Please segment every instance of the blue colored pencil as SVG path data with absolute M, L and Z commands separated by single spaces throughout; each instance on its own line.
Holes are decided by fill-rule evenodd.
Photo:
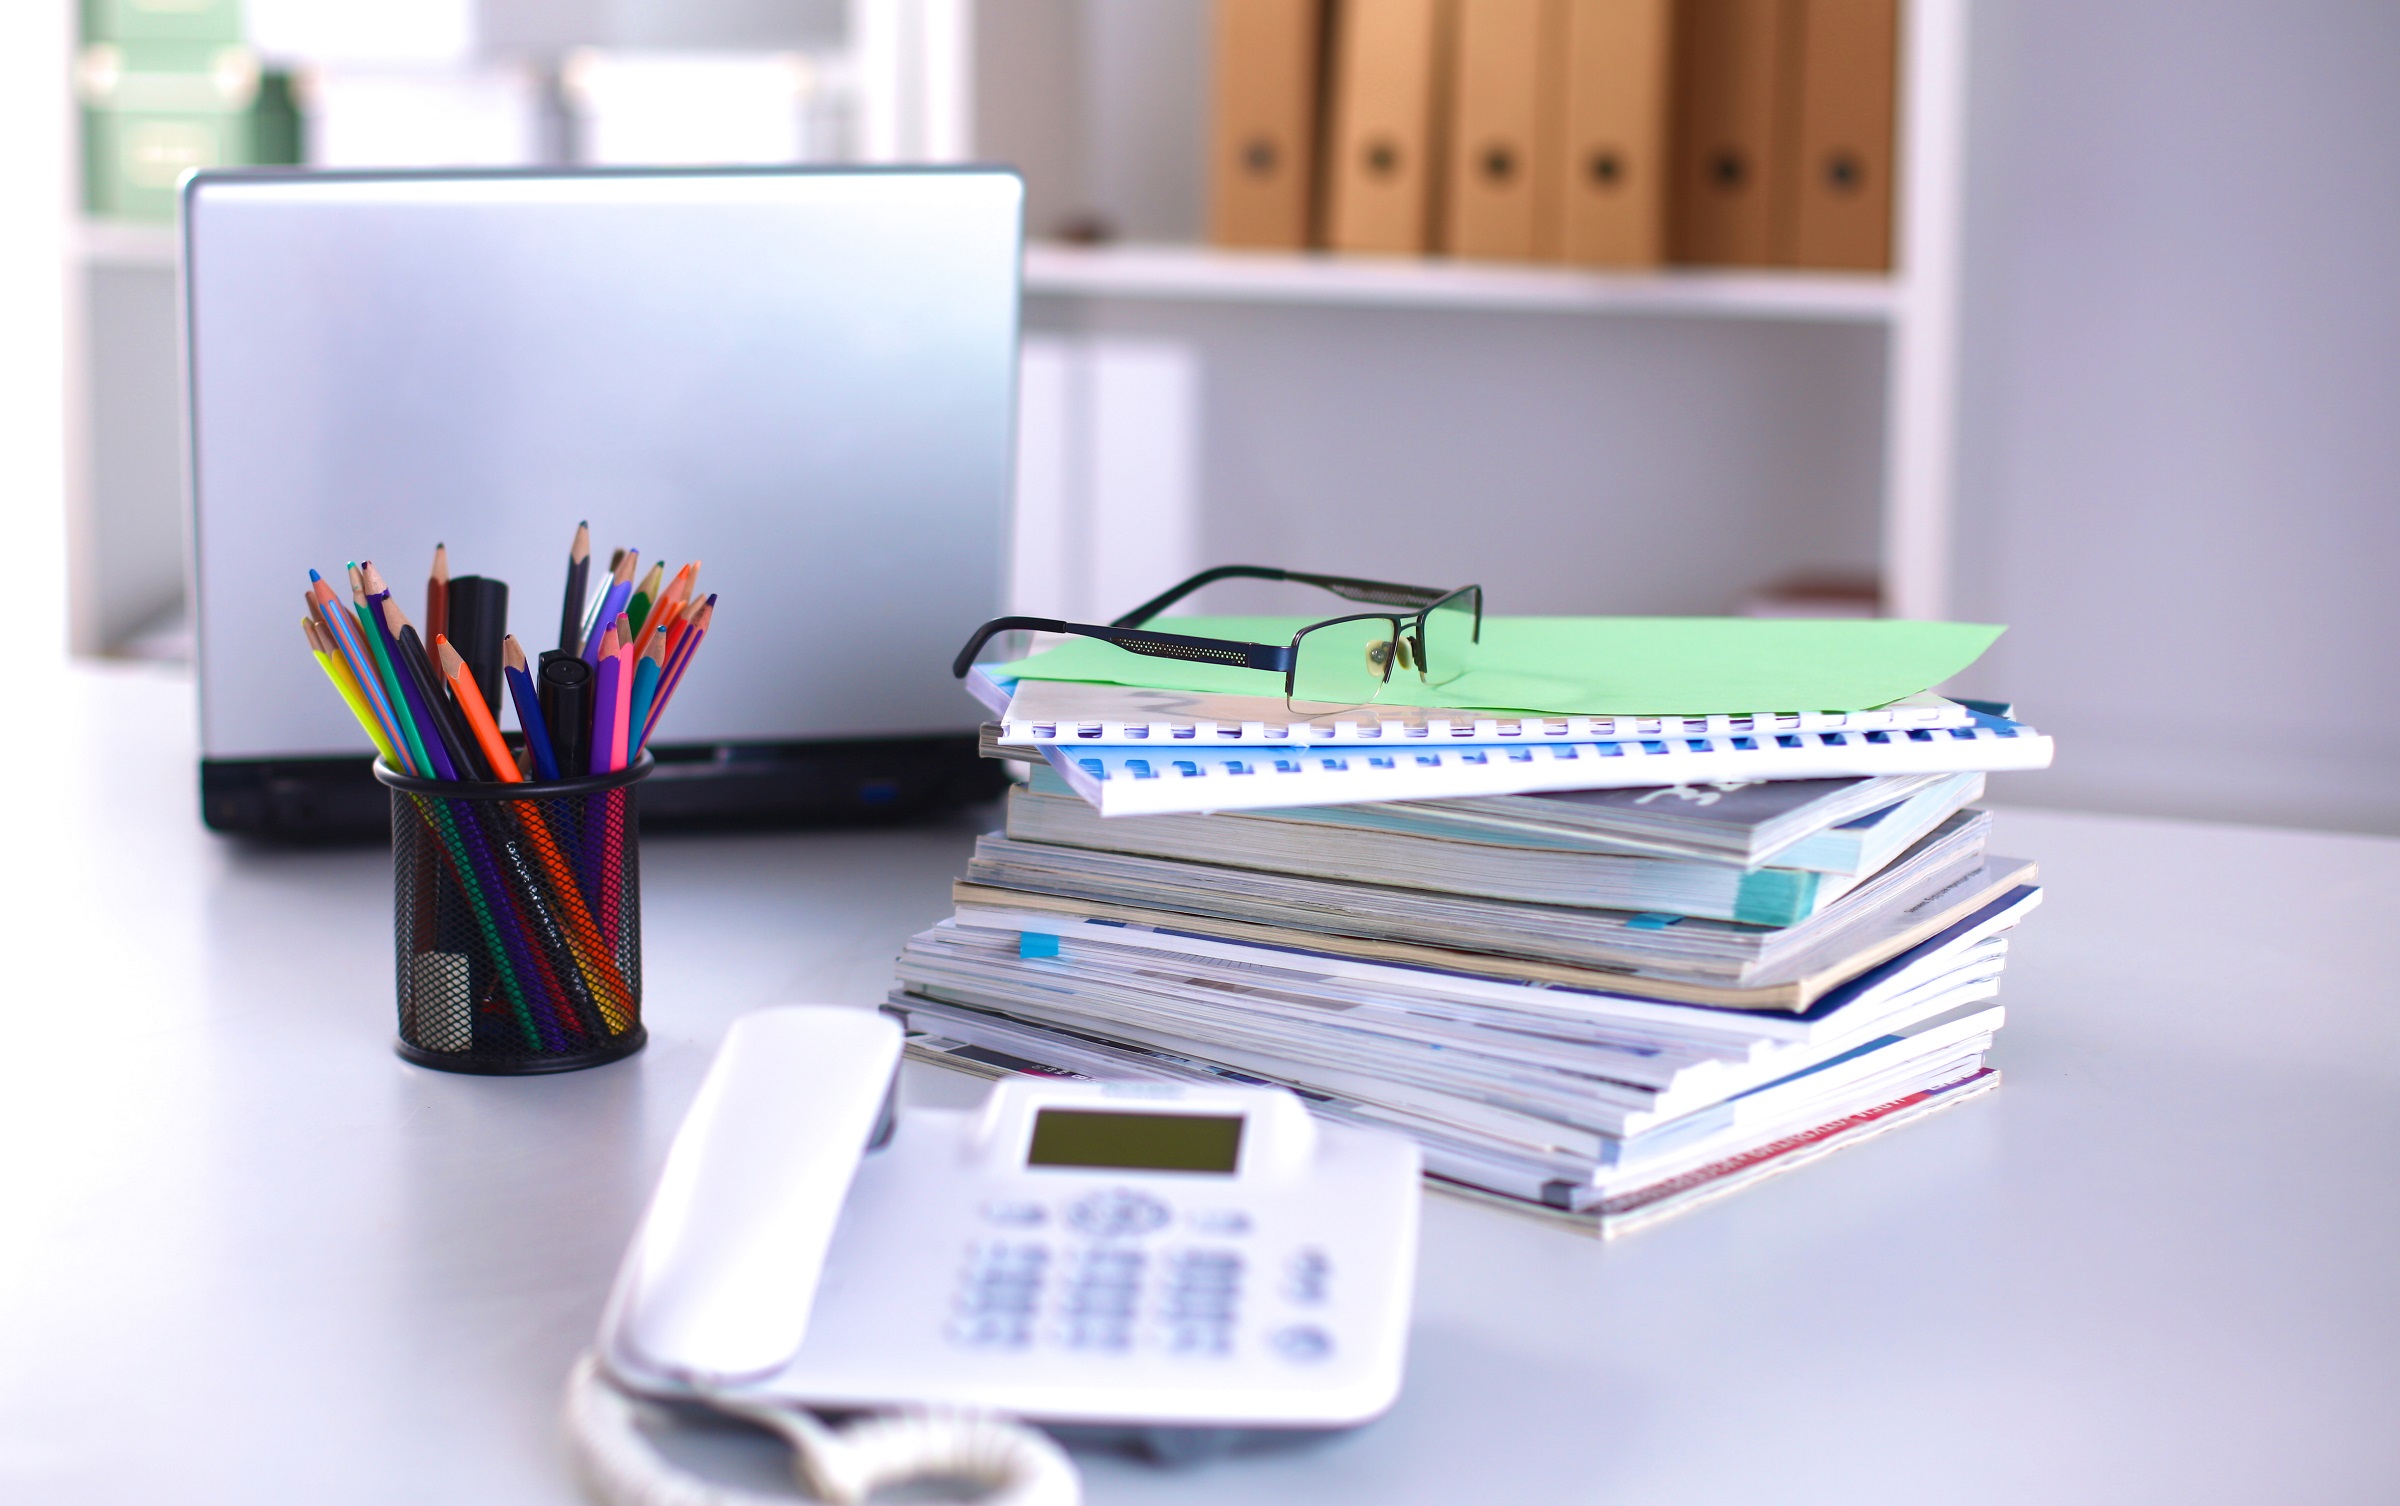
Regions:
M 655 694 L 661 679 L 661 662 L 658 658 L 646 656 L 637 661 L 630 701 L 628 748 L 638 750 L 647 725 Z
M 504 638 L 503 649 L 504 671 L 537 775 L 544 780 L 558 780 L 561 775 L 539 702 L 538 691 L 533 681 L 522 649 L 512 634 Z

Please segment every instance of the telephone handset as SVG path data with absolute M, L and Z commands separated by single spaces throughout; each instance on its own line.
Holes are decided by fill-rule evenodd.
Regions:
M 1318 1122 L 1283 1089 L 1003 1079 L 980 1111 L 891 1108 L 902 1033 L 891 1019 L 865 1010 L 786 1006 L 737 1020 L 676 1140 L 604 1315 L 600 1352 L 611 1375 L 636 1390 L 665 1397 L 693 1391 L 834 1410 L 921 1404 L 1001 1412 L 1046 1422 L 1229 1429 L 1328 1429 L 1363 1424 L 1390 1406 L 1401 1381 L 1417 1244 L 1419 1153 L 1402 1136 Z

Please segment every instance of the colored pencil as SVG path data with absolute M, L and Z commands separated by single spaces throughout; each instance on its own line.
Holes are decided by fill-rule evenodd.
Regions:
M 590 530 L 587 521 L 579 523 L 571 547 L 566 580 L 558 647 L 562 651 L 579 654 L 582 646 L 581 627 L 590 560 Z
M 519 783 L 524 779 L 485 702 L 485 696 L 466 661 L 445 635 L 434 640 L 440 668 L 455 704 L 494 778 L 503 783 Z
M 556 780 L 562 777 L 548 733 L 538 694 L 521 647 L 513 635 L 506 637 L 503 646 L 504 672 L 536 774 L 543 780 Z
M 617 684 L 622 672 L 622 662 L 615 653 L 602 655 L 597 664 L 593 692 L 593 718 L 589 757 L 592 774 L 612 772 L 618 767 L 613 760 L 616 745 L 615 724 L 618 703 Z
M 593 628 L 616 622 L 632 596 L 634 571 L 638 564 L 638 550 L 629 550 L 620 558 L 607 593 L 603 598 L 593 626 L 587 627 L 587 639 Z M 596 646 L 587 641 L 583 657 L 597 666 L 598 654 Z
M 305 637 L 317 662 L 385 760 L 395 768 L 403 768 L 403 761 L 398 757 L 336 653 L 323 646 L 320 631 L 312 619 L 304 617 L 302 623 Z
M 382 614 L 392 638 L 394 667 L 436 778 L 452 781 L 468 777 L 436 712 L 438 685 L 421 662 L 421 642 L 416 655 L 409 653 L 408 645 L 416 641 L 414 628 L 409 625 L 398 601 L 387 598 L 382 604 Z
M 374 683 L 370 657 L 356 627 L 340 607 L 331 589 L 313 568 L 310 573 L 312 585 L 307 599 L 321 626 L 334 641 L 369 706 L 392 740 L 397 743 L 399 723 L 390 705 L 385 702 L 380 687 Z
M 629 575 L 632 567 L 628 561 L 629 551 L 621 548 L 613 551 L 609 569 L 587 600 L 578 653 L 589 663 L 595 658 L 590 652 L 594 635 L 603 630 L 609 618 L 603 612 L 622 575 Z M 631 551 L 637 558 L 639 551 Z
M 571 913 L 582 909 L 580 897 L 539 806 L 527 805 L 516 809 L 516 820 L 561 901 L 569 907 L 570 917 L 564 921 L 553 911 L 534 863 L 519 847 L 517 838 L 506 833 L 507 819 L 497 809 L 486 816 L 495 828 L 492 838 L 532 922 L 534 937 L 547 955 L 546 978 L 554 984 L 553 991 L 583 1015 L 592 1034 L 609 1030 L 605 1014 L 587 971 L 603 960 L 597 932 L 586 918 L 578 928 Z M 441 668 L 456 703 L 497 777 L 505 783 L 522 782 L 515 762 L 487 708 L 470 666 L 446 637 L 436 642 Z M 588 947 L 579 947 L 574 932 L 579 929 L 590 933 Z
M 412 624 L 402 626 L 399 636 L 403 658 L 408 661 L 426 696 L 428 709 L 459 779 L 480 782 L 495 782 L 495 773 L 489 769 L 461 711 L 448 692 L 447 685 L 431 651 Z
M 382 612 L 382 603 L 390 598 L 390 592 L 371 560 L 361 562 L 362 583 L 366 593 L 362 608 L 362 634 L 366 639 L 389 698 L 396 709 L 405 709 L 407 702 L 392 659 L 393 642 Z M 400 731 L 402 744 L 410 754 L 413 766 L 403 770 L 419 777 L 432 777 L 433 766 L 413 719 L 403 716 Z
M 666 631 L 666 667 L 670 671 L 677 662 L 681 646 L 690 633 L 693 622 L 704 603 L 698 599 L 686 603 L 677 620 Z
M 377 605 L 378 622 L 383 632 L 392 674 L 397 686 L 408 737 L 421 758 L 420 777 L 435 779 L 454 779 L 460 777 L 448 757 L 437 728 L 423 702 L 423 691 L 411 674 L 401 652 L 395 625 L 406 620 L 398 603 L 386 591 Z
M 530 1002 L 518 975 L 524 960 L 520 945 L 513 940 L 492 907 L 496 896 L 487 899 L 481 866 L 470 857 L 470 847 L 446 801 L 416 802 L 442 841 L 459 889 L 466 898 L 518 1025 L 531 1050 L 545 1050 L 546 1037 L 536 1024 Z
M 679 618 L 696 585 L 700 562 L 694 561 L 679 569 L 640 628 L 636 643 L 637 653 L 646 652 L 653 640 L 669 630 Z
M 670 659 L 650 713 L 650 722 L 644 733 L 645 741 L 654 729 L 678 689 L 682 678 L 705 637 L 712 619 L 717 598 L 713 593 L 701 605 L 677 655 Z
M 437 543 L 427 581 L 425 612 L 425 634 L 429 639 L 443 636 L 450 630 L 449 591 L 450 577 L 445 544 Z
M 355 630 L 351 629 L 330 587 L 316 571 L 310 570 L 311 585 L 306 595 L 307 603 L 319 626 L 333 641 L 342 658 L 352 669 L 354 676 L 359 676 L 366 656 L 363 646 Z M 370 707 L 388 727 L 390 723 L 389 708 L 381 702 L 373 687 L 365 683 L 362 675 L 359 685 Z
M 616 689 L 617 708 L 612 727 L 611 763 L 613 769 L 621 770 L 629 766 L 633 749 L 636 745 L 632 737 L 631 704 L 636 671 L 632 647 L 629 640 L 619 648 L 616 656 L 619 667 Z
M 600 935 L 585 911 L 581 896 L 539 805 L 516 807 L 516 818 L 535 857 L 530 861 L 517 848 L 515 839 L 501 832 L 494 840 L 516 879 L 539 940 L 553 953 L 551 961 L 565 997 L 588 1016 L 595 1030 L 621 1029 L 609 1006 L 610 993 L 630 997 L 608 959 Z M 474 682 L 472 668 L 446 638 L 438 646 L 442 670 L 455 699 L 486 757 L 504 782 L 520 782 L 514 761 Z M 552 912 L 535 864 L 567 911 L 563 919 Z
M 653 603 L 661 598 L 664 575 L 663 562 L 653 563 L 650 570 L 629 600 L 627 609 L 635 631 L 639 631 Z
M 661 656 L 664 640 L 656 640 L 651 651 L 637 658 L 630 706 L 631 749 L 639 752 L 663 668 Z

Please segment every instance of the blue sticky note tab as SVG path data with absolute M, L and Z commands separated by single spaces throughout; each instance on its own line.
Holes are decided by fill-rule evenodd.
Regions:
M 1650 931 L 1663 929 L 1680 921 L 1683 917 L 1679 915 L 1652 912 L 1639 914 L 1630 918 L 1626 923 L 1628 929 Z
M 1060 938 L 1055 935 L 1028 932 L 1019 934 L 1019 955 L 1021 959 L 1056 958 L 1060 953 Z

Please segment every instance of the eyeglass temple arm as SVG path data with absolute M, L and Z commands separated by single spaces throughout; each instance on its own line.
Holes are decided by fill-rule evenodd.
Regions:
M 1060 620 L 1025 617 L 1001 617 L 982 624 L 953 661 L 953 676 L 963 679 L 988 641 L 1003 632 L 1020 630 L 1096 637 L 1135 654 L 1286 673 L 1296 652 L 1290 647 L 1177 634 L 1152 632 L 1114 625 L 1080 624 Z
M 1452 593 L 1445 588 L 1433 588 L 1353 578 L 1285 572 L 1284 579 L 1317 586 L 1345 599 L 1386 606 L 1423 608 L 1434 604 Z
M 1317 586 L 1345 599 L 1384 605 L 1427 607 L 1449 594 L 1446 590 L 1361 579 L 1288 571 L 1277 568 L 1246 565 L 1226 565 L 1202 571 L 1115 620 L 1112 626 L 1137 627 L 1178 601 L 1217 581 L 1236 578 L 1297 582 Z
M 1139 626 L 1178 601 L 1217 581 L 1238 578 L 1277 581 L 1297 578 L 1278 568 L 1244 565 L 1224 565 L 1199 572 L 1113 621 L 1110 626 L 1126 628 Z

